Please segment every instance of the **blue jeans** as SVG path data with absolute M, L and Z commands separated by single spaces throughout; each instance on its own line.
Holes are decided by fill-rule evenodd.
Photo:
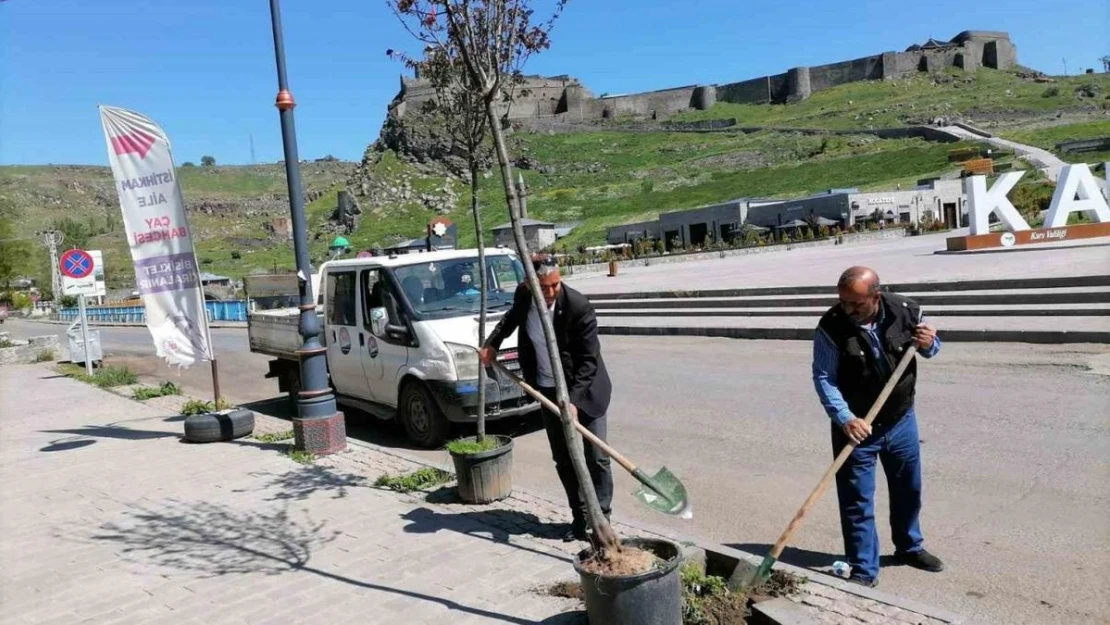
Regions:
M 874 515 L 875 467 L 877 458 L 881 462 L 886 475 L 890 502 L 890 522 L 893 542 L 897 554 L 910 553 L 922 550 L 923 539 L 919 523 L 922 485 L 919 438 L 915 412 L 912 407 L 905 416 L 892 424 L 875 426 L 871 435 L 855 448 L 836 476 L 842 531 L 847 562 L 852 568 L 852 575 L 872 580 L 877 578 L 879 571 L 879 542 Z M 835 424 L 832 435 L 834 454 L 838 454 L 849 440 Z

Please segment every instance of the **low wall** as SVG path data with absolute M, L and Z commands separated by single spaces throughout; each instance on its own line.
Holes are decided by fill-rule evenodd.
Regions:
M 787 244 L 779 244 L 731 249 L 716 251 L 682 253 L 629 260 L 617 261 L 621 268 L 654 266 L 653 265 L 703 261 L 751 254 L 768 253 L 833 245 L 835 240 L 831 238 L 820 240 L 794 242 Z M 905 232 L 898 227 L 887 230 L 843 235 L 843 244 L 847 244 L 906 237 Z M 592 263 L 585 265 L 576 265 L 562 268 L 566 276 L 606 272 L 610 269 L 608 263 Z
M 57 336 L 49 335 L 47 336 L 31 337 L 26 343 L 0 349 L 0 365 L 30 364 L 36 362 L 42 353 L 47 352 L 52 353 L 51 360 L 57 359 L 59 351 L 59 341 Z

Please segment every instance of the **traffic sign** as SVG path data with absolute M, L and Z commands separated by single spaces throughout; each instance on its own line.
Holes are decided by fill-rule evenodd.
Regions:
M 59 263 L 59 268 L 62 274 L 63 295 L 95 295 L 97 291 L 97 284 L 95 274 L 95 268 L 96 264 L 92 256 L 86 250 L 72 249 L 62 253 Z
M 92 257 L 88 252 L 78 249 L 71 249 L 62 254 L 59 265 L 61 271 L 64 276 L 75 279 L 82 279 L 92 275 L 94 271 L 94 262 Z

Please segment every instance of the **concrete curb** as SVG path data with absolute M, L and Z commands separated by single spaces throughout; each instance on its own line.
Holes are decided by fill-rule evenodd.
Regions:
M 809 582 L 831 587 L 850 594 L 897 607 L 954 625 L 977 625 L 958 614 L 854 584 L 826 574 L 777 561 L 774 568 L 806 578 Z M 617 519 L 619 523 L 645 533 L 664 536 L 683 544 L 692 545 L 721 558 L 749 562 L 754 567 L 761 563 L 763 557 L 699 539 L 677 536 L 670 530 L 653 527 L 649 524 L 624 522 Z M 361 447 L 419 465 L 454 473 L 454 465 L 431 461 L 400 451 L 347 437 L 348 446 Z M 531 498 L 542 500 L 557 505 L 562 505 L 536 493 L 513 487 L 515 492 L 525 493 Z M 786 625 L 791 624 L 803 625 L 806 621 L 781 620 L 776 622 Z
M 602 335 L 631 336 L 684 336 L 765 340 L 787 340 L 812 341 L 815 333 L 815 328 L 774 328 L 647 326 L 616 326 L 598 325 L 598 332 Z M 1083 343 L 1110 344 L 1110 331 L 998 330 L 945 330 L 942 339 L 949 342 L 1003 342 L 1049 344 L 1074 344 Z

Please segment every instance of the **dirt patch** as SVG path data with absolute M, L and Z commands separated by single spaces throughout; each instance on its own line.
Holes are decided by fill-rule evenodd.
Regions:
M 795 594 L 799 591 L 800 587 L 806 580 L 803 578 L 784 571 L 773 570 L 769 579 L 763 584 L 754 589 L 753 592 L 766 595 L 773 597 L 786 597 Z
M 595 555 L 582 562 L 582 568 L 591 574 L 606 577 L 632 576 L 648 572 L 662 564 L 662 560 L 653 553 L 635 547 L 625 546 L 618 552 L 612 553 L 606 561 Z
M 562 581 L 537 589 L 538 594 L 555 597 L 584 601 L 584 592 L 580 583 L 575 581 Z

